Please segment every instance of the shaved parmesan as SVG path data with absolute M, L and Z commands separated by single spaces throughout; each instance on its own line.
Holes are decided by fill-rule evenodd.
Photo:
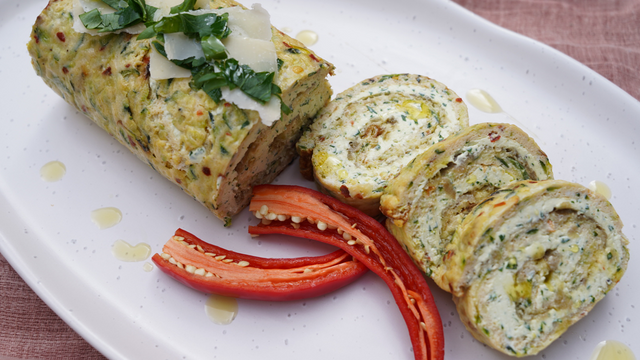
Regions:
M 235 9 L 239 10 L 229 11 L 229 26 L 232 31 L 232 34 L 249 38 L 270 41 L 272 36 L 271 32 L 270 15 L 260 4 L 253 4 L 251 10 L 244 10 L 237 8 L 231 8 L 228 10 Z
M 253 99 L 237 88 L 230 90 L 227 88 L 221 88 L 222 96 L 227 102 L 233 103 L 242 109 L 249 110 L 254 110 L 259 113 L 262 123 L 267 126 L 271 126 L 275 121 L 279 120 L 281 116 L 280 99 L 274 96 L 266 104 L 262 104 Z
M 160 9 L 166 9 L 170 10 L 172 6 L 173 7 L 179 5 L 184 2 L 181 0 L 146 0 L 146 4 Z
M 170 15 L 171 8 L 183 3 L 183 0 L 147 0 L 145 4 L 158 8 L 154 15 L 154 21 L 158 21 L 162 18 Z M 209 0 L 197 0 L 195 5 L 195 9 L 210 9 Z
M 269 13 L 259 4 L 253 4 L 251 9 L 244 9 L 238 6 L 219 9 L 205 9 L 190 11 L 188 13 L 196 16 L 209 13 L 213 13 L 217 15 L 228 13 L 229 17 L 228 25 L 231 30 L 233 35 L 257 39 L 264 40 L 270 40 L 272 36 L 271 30 L 270 17 Z
M 73 28 L 76 32 L 81 33 L 89 33 L 91 34 L 90 30 L 87 29 L 82 22 L 79 17 L 79 15 L 83 14 L 85 11 L 79 1 L 75 1 L 72 13 L 73 19 L 74 20 L 73 24 Z M 97 31 L 93 30 L 96 34 L 94 35 L 97 35 Z
M 197 9 L 210 9 L 210 4 L 209 0 L 197 0 L 195 5 L 194 8 Z
M 153 21 L 158 21 L 162 18 L 170 14 L 171 7 L 177 6 L 183 2 L 180 0 L 147 0 L 145 4 L 158 8 L 158 10 L 154 14 Z
M 168 59 L 183 60 L 192 57 L 199 58 L 203 58 L 204 54 L 200 42 L 194 39 L 191 39 L 183 33 L 169 33 L 164 35 L 165 43 L 165 49 Z
M 250 66 L 255 72 L 277 72 L 277 57 L 274 44 L 270 41 L 271 35 L 270 15 L 258 4 L 254 4 L 251 10 L 246 10 L 239 7 L 235 7 L 220 9 L 204 9 L 186 12 L 194 15 L 213 14 L 220 15 L 225 13 L 229 14 L 228 26 L 232 29 L 232 34 L 223 41 L 229 57 L 237 60 L 240 64 Z M 180 33 L 165 34 L 165 48 L 168 59 L 186 59 L 190 57 L 200 58 L 204 56 L 200 43 Z M 169 6 L 176 0 L 149 0 L 157 2 L 156 5 Z M 94 0 L 81 0 L 85 2 Z
M 249 38 L 237 36 L 230 36 L 222 41 L 227 50 L 229 57 L 235 59 L 242 65 L 247 65 L 256 72 L 277 72 L 277 57 L 274 44 L 270 41 Z
M 181 67 L 175 64 L 166 58 L 162 55 L 152 46 L 151 50 L 149 66 L 150 75 L 151 79 L 156 80 L 168 79 L 175 78 L 186 78 L 191 77 L 191 71 L 187 69 Z
M 101 0 L 79 0 L 78 2 L 85 12 L 88 12 L 92 10 L 97 9 L 99 10 L 101 14 L 105 14 L 114 13 L 116 10 L 112 8 Z

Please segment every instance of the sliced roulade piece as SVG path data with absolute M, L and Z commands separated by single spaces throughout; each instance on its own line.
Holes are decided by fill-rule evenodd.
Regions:
M 404 247 L 421 269 L 436 280 L 442 275 L 442 258 L 447 245 L 467 212 L 499 188 L 515 181 L 526 180 L 542 180 L 552 178 L 552 168 L 546 155 L 531 138 L 516 126 L 508 124 L 481 123 L 470 127 L 430 148 L 405 167 L 396 178 L 390 181 L 381 200 L 381 210 L 387 217 L 387 227 Z
M 621 231 L 623 224 L 611 204 L 602 196 L 580 185 L 558 180 L 540 181 L 526 181 L 515 183 L 499 191 L 474 208 L 465 219 L 449 247 L 445 262 L 447 270 L 444 279 L 453 294 L 460 315 L 465 325 L 475 338 L 492 347 L 507 354 L 519 356 L 535 354 L 555 340 L 570 326 L 586 315 L 619 281 L 626 270 L 629 257 L 627 239 Z
M 355 207 L 372 216 L 379 215 L 379 199 L 389 180 L 416 156 L 429 147 L 468 126 L 468 110 L 460 97 L 441 83 L 420 75 L 399 74 L 380 76 L 365 80 L 340 94 L 322 110 L 314 122 L 297 144 L 302 174 L 310 180 L 315 179 L 323 191 L 342 201 Z

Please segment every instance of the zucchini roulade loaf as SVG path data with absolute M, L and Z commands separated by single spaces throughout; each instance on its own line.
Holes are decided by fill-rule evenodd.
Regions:
M 445 258 L 446 271 L 444 280 L 454 296 L 458 311 L 465 325 L 476 339 L 506 354 L 520 356 L 535 354 L 555 340 L 571 325 L 586 315 L 619 281 L 626 270 L 629 257 L 627 247 L 628 241 L 622 232 L 622 222 L 611 204 L 602 196 L 580 185 L 558 180 L 539 181 L 525 181 L 514 183 L 498 191 L 474 208 L 465 219 L 448 248 L 449 252 Z
M 540 180 L 553 178 L 552 168 L 546 155 L 529 136 L 516 126 L 507 124 L 481 123 L 470 127 L 428 149 L 405 167 L 396 178 L 390 181 L 381 200 L 381 209 L 387 218 L 387 227 L 404 247 L 422 271 L 439 283 L 444 270 L 442 262 L 446 247 L 468 211 L 498 189 L 515 181 L 531 179 Z
M 388 181 L 416 156 L 431 146 L 468 126 L 468 110 L 460 97 L 441 83 L 420 75 L 399 74 L 379 76 L 364 81 L 338 95 L 319 115 L 297 144 L 302 174 L 310 180 L 315 179 L 322 190 L 341 201 L 356 207 L 371 216 L 379 215 L 379 201 Z
M 37 18 L 28 47 L 35 70 L 51 88 L 127 147 L 141 159 L 227 222 L 248 204 L 253 185 L 271 182 L 296 156 L 295 143 L 310 120 L 331 98 L 331 88 L 326 78 L 335 68 L 298 42 L 270 26 L 268 13 L 257 5 L 250 11 L 232 0 L 186 1 L 168 9 L 166 4 L 172 1 L 148 1 L 145 8 L 137 7 L 138 1 L 52 0 Z

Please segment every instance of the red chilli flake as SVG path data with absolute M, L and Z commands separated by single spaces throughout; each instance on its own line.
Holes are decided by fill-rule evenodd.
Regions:
M 128 139 L 130 144 L 133 148 L 137 148 L 137 147 L 134 140 L 133 139 L 130 135 L 128 135 Z
M 69 72 L 69 71 L 66 67 L 62 67 L 62 70 L 63 74 L 68 74 Z
M 464 100 L 461 98 L 456 98 L 455 101 L 457 102 L 461 102 Z
M 65 42 L 66 39 L 64 33 L 62 32 L 57 32 L 56 35 L 60 41 Z
M 292 46 L 287 43 L 287 42 L 283 42 L 284 45 L 289 48 Z
M 211 174 L 211 172 L 209 168 L 208 167 L 204 167 L 203 166 L 202 171 L 205 174 L 203 175 L 210 176 Z
M 104 75 L 109 76 L 112 74 L 111 67 L 109 67 L 101 73 Z
M 445 258 L 447 260 L 451 258 L 456 253 L 452 250 L 451 250 L 446 253 Z
M 314 54 L 309 54 L 309 57 L 315 61 L 317 62 L 321 62 L 320 61 L 316 56 L 315 58 Z
M 494 142 L 500 139 L 502 137 L 495 132 L 490 132 L 488 136 L 491 142 Z

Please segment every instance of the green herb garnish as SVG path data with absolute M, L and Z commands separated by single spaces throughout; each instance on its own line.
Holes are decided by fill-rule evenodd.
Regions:
M 228 58 L 225 46 L 221 40 L 227 37 L 231 32 L 228 26 L 229 13 L 220 14 L 208 13 L 197 15 L 186 13 L 194 8 L 197 0 L 187 0 L 171 9 L 172 16 L 164 17 L 158 21 L 153 22 L 153 16 L 158 9 L 145 4 L 145 0 L 102 0 L 117 11 L 111 14 L 102 14 L 96 9 L 79 16 L 87 29 L 97 29 L 100 33 L 118 30 L 141 23 L 145 23 L 146 29 L 138 35 L 137 40 L 156 38 L 153 45 L 160 54 L 167 57 L 164 45 L 164 34 L 181 33 L 190 38 L 200 42 L 205 57 L 192 57 L 180 60 L 170 59 L 174 64 L 190 70 L 192 74 L 191 87 L 205 91 L 216 103 L 221 101 L 221 88 L 226 87 L 232 90 L 238 88 L 251 98 L 263 104 L 267 103 L 273 95 L 280 98 L 281 89 L 273 83 L 275 72 L 256 72 L 246 65 L 240 65 L 237 60 Z M 286 114 L 290 113 L 291 109 L 281 101 L 281 111 Z
M 79 16 L 83 24 L 87 29 L 98 30 L 98 32 L 110 32 L 119 30 L 152 20 L 154 13 L 159 9 L 145 4 L 145 0 L 104 0 L 102 1 L 117 11 L 109 14 L 101 14 L 98 9 L 94 9 Z

